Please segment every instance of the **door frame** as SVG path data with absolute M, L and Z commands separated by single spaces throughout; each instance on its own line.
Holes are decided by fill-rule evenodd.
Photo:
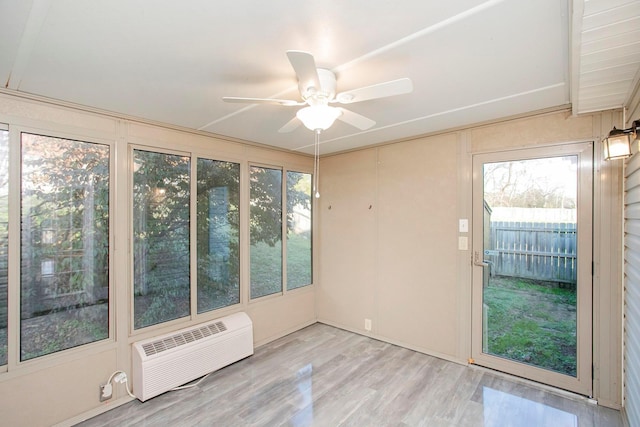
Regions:
M 593 185 L 594 156 L 592 141 L 550 146 L 479 153 L 472 156 L 472 281 L 471 345 L 472 363 L 591 397 L 593 396 L 593 294 L 593 212 L 594 208 Z M 577 252 L 579 257 L 577 277 L 577 329 L 576 333 L 577 355 L 576 378 L 571 376 L 484 353 L 482 348 L 483 336 L 483 268 L 473 257 L 476 251 L 483 255 L 483 243 L 484 228 L 483 223 L 484 177 L 483 164 L 507 161 L 565 156 L 578 155 L 578 194 L 577 198 L 578 212 Z

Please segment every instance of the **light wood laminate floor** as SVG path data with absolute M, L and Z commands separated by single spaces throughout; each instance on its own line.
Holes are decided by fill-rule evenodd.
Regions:
M 592 404 L 582 399 L 570 398 L 481 369 L 460 365 L 325 325 L 316 324 L 256 349 L 253 356 L 214 373 L 196 387 L 186 390 L 169 392 L 143 403 L 136 400 L 80 424 L 84 426 L 308 426 L 431 426 L 454 427 L 467 426 L 586 427 L 595 426 L 622 427 L 620 412 Z

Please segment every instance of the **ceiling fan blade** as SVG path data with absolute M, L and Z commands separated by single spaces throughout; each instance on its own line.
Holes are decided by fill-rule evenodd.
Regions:
M 284 106 L 291 106 L 306 105 L 297 101 L 291 100 L 278 99 L 264 98 L 256 98 L 234 97 L 222 97 L 223 101 L 231 103 L 239 103 L 262 104 L 274 104 Z
M 361 130 L 366 130 L 374 126 L 376 123 L 375 121 L 349 110 L 343 108 L 339 108 L 342 113 L 337 119 L 349 124 Z
M 408 78 L 402 78 L 396 80 L 385 82 L 340 93 L 336 95 L 335 100 L 342 104 L 348 104 L 357 102 L 409 93 L 413 91 L 412 81 Z
M 295 117 L 293 119 L 288 122 L 282 127 L 277 131 L 280 133 L 287 133 L 291 132 L 300 126 L 301 123 L 300 120 Z
M 320 81 L 318 76 L 316 64 L 313 55 L 307 52 L 290 50 L 287 53 L 288 58 L 297 76 L 301 88 L 306 91 L 312 86 L 316 91 L 321 89 Z

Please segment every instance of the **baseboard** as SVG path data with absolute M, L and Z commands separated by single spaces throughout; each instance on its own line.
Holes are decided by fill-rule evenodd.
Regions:
M 468 365 L 467 360 L 460 359 L 453 356 L 410 344 L 368 331 L 358 329 L 354 328 L 324 319 L 319 318 L 317 322 L 331 326 L 374 339 L 411 350 L 434 357 L 462 365 Z
M 290 328 L 284 330 L 276 334 L 261 340 L 254 343 L 254 347 L 256 348 L 269 343 L 283 337 L 317 323 L 316 319 L 312 319 L 296 325 Z
M 126 396 L 110 402 L 107 402 L 100 406 L 69 419 L 57 424 L 53 425 L 53 427 L 70 427 L 106 412 L 113 409 L 130 402 L 134 399 L 129 396 Z

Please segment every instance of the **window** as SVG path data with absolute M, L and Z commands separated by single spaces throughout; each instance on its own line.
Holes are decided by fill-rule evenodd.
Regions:
M 200 158 L 197 161 L 197 283 L 198 291 L 197 298 L 198 314 L 234 304 L 240 303 L 239 227 L 240 179 L 240 164 Z
M 250 278 L 250 295 L 251 299 L 282 292 L 282 170 L 255 166 L 250 166 L 250 173 Z
M 190 160 L 188 156 L 161 153 L 141 150 L 133 150 L 134 173 L 133 184 L 133 228 L 134 312 L 134 328 L 137 329 L 190 315 L 190 232 L 189 228 L 190 202 Z
M 312 283 L 312 267 L 311 210 L 311 174 L 287 171 L 287 282 L 287 290 L 305 286 Z
M 21 360 L 26 360 L 107 338 L 109 334 L 109 183 L 110 147 L 105 145 L 24 133 L 21 137 L 22 160 L 21 165 L 21 299 L 20 326 Z M 0 221 L 6 221 L 6 207 L 0 210 Z M 6 243 L 6 226 L 2 225 L 4 239 Z M 2 196 L 6 199 L 6 190 L 0 190 Z M 6 244 L 0 251 L 6 256 Z
M 5 365 L 7 362 L 7 327 L 8 323 L 7 310 L 8 286 L 8 184 L 9 172 L 8 174 L 9 161 L 8 157 L 9 149 L 8 131 L 4 130 L 0 130 L 0 365 Z

